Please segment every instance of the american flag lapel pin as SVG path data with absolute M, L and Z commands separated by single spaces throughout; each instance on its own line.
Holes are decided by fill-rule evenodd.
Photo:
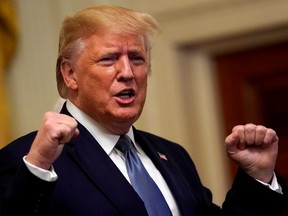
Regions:
M 160 159 L 167 161 L 168 161 L 168 157 L 167 159 L 166 155 L 162 154 L 163 153 L 158 152 Z

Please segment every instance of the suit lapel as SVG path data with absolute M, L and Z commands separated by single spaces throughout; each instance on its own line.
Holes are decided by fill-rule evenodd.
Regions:
M 161 174 L 164 178 L 175 199 L 182 216 L 191 215 L 196 215 L 195 202 L 195 197 L 191 195 L 189 187 L 187 181 L 183 177 L 182 173 L 180 173 L 177 167 L 177 163 L 172 159 L 166 151 L 166 147 L 165 143 L 155 143 L 158 142 L 154 139 L 151 139 L 151 137 L 143 136 L 143 134 L 134 129 L 135 140 L 141 147 L 152 161 Z M 162 149 L 158 147 L 162 145 Z
M 81 124 L 78 128 L 79 128 L 81 135 L 72 142 L 70 143 L 74 146 L 68 150 L 73 158 L 76 162 L 81 167 L 83 171 L 90 179 L 95 185 L 111 202 L 123 215 L 140 215 L 139 212 L 144 212 L 144 216 L 146 211 L 146 210 L 142 201 L 129 183 L 116 166 L 110 158 L 92 136 Z
M 80 132 L 80 135 L 74 139 L 67 145 L 66 149 L 68 153 L 82 170 L 83 172 L 91 181 L 103 194 L 123 215 L 136 216 L 147 216 L 146 210 L 143 202 L 130 184 L 122 174 L 117 167 L 106 153 L 92 135 L 88 132 L 84 126 L 78 123 L 78 128 Z M 71 116 L 64 104 L 64 106 L 61 112 Z

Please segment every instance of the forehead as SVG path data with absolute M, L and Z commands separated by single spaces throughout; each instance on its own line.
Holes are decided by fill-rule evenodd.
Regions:
M 144 36 L 139 34 L 125 33 L 119 33 L 108 30 L 101 30 L 91 35 L 84 40 L 86 42 L 87 48 L 88 49 L 129 49 L 143 51 L 147 51 L 147 43 Z

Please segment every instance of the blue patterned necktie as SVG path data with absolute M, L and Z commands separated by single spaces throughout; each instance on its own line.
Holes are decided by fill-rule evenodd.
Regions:
M 125 162 L 129 178 L 134 189 L 145 203 L 145 206 L 149 216 L 172 216 L 171 212 L 161 192 L 155 183 L 146 170 L 136 152 L 131 140 L 127 135 L 122 135 L 119 139 L 115 147 L 120 150 L 124 154 L 125 158 Z

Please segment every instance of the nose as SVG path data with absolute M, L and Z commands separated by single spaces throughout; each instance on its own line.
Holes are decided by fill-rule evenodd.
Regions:
M 128 81 L 132 80 L 134 77 L 133 69 L 130 62 L 129 58 L 127 56 L 123 56 L 118 60 L 117 65 L 117 70 L 118 74 L 117 75 L 117 79 L 121 81 L 121 80 Z

